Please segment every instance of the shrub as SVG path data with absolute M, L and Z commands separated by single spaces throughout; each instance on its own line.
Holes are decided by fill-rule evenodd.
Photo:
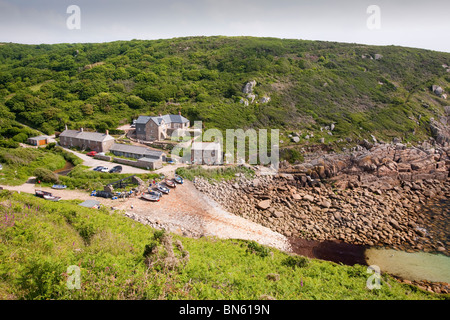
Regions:
M 254 173 L 252 169 L 242 166 L 222 167 L 214 169 L 206 169 L 200 166 L 190 166 L 186 167 L 178 168 L 176 172 L 181 176 L 189 180 L 192 180 L 196 177 L 202 177 L 209 180 L 216 180 L 218 181 L 222 179 L 231 180 L 235 178 L 237 174 L 243 174 L 248 178 L 253 177 Z
M 304 161 L 304 157 L 302 153 L 295 149 L 284 149 L 283 151 L 282 149 L 280 156 L 281 160 L 285 160 L 289 162 L 291 164 L 293 164 L 298 161 L 298 162 L 302 162 Z
M 283 260 L 282 264 L 289 267 L 296 268 L 303 268 L 309 265 L 309 259 L 305 257 L 301 256 L 290 256 Z
M 254 241 L 252 241 L 248 243 L 246 252 L 251 252 L 249 253 L 255 254 L 263 258 L 268 256 L 270 254 L 270 250 L 267 248 L 261 245 L 260 245 Z
M 36 176 L 37 180 L 39 180 L 43 182 L 54 183 L 59 183 L 59 180 L 58 175 L 49 170 L 45 168 L 37 168 L 36 170 L 35 168 L 34 175 Z
M 22 132 L 16 135 L 12 138 L 14 141 L 23 143 L 26 142 L 26 141 L 28 137 L 25 133 Z
M 45 149 L 50 150 L 51 150 L 55 149 L 56 145 L 56 143 L 54 142 L 50 143 L 45 147 Z

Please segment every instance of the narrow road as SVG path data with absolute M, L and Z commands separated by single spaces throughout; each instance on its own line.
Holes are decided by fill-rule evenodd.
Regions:
M 106 167 L 110 169 L 115 166 L 117 165 L 121 165 L 123 169 L 122 172 L 124 174 L 137 174 L 150 173 L 150 171 L 126 165 L 95 159 L 82 153 L 69 149 L 66 148 L 65 150 L 74 154 L 78 157 L 83 160 L 83 165 L 93 168 L 100 166 Z

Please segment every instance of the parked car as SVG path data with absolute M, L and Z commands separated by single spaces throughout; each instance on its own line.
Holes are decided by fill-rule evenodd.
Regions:
M 103 167 L 100 171 L 100 172 L 107 173 L 109 172 L 109 169 L 107 167 Z
M 109 169 L 109 173 L 121 173 L 122 171 L 122 166 L 117 166 L 113 167 L 110 171 Z
M 95 157 L 93 156 L 97 155 L 97 152 L 95 151 L 91 151 L 87 153 L 87 156 Z
M 100 171 L 105 167 L 101 166 L 99 166 L 95 168 L 94 167 L 93 171 Z

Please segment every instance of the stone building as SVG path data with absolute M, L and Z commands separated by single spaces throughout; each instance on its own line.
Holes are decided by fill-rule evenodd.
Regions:
M 188 128 L 190 124 L 188 119 L 184 118 L 180 113 L 177 115 L 160 115 L 156 117 L 146 116 L 141 116 L 137 119 L 135 123 L 136 127 L 136 135 L 137 139 L 145 141 L 161 141 L 166 139 L 170 139 L 173 132 L 177 130 L 184 130 Z
M 115 144 L 110 148 L 110 152 L 117 156 L 126 157 L 131 159 L 125 159 L 115 158 L 114 161 L 124 164 L 148 169 L 149 170 L 153 170 L 161 168 L 164 161 L 166 161 L 166 155 L 163 151 L 154 150 L 144 147 L 121 144 Z M 137 159 L 135 160 L 130 160 L 132 159 Z
M 88 132 L 84 131 L 82 127 L 79 131 L 75 130 L 66 130 L 62 132 L 59 136 L 60 139 L 59 144 L 64 147 L 70 148 L 71 147 L 77 147 L 83 150 L 89 150 L 99 152 L 107 152 L 114 143 L 115 139 L 111 136 L 110 136 L 108 130 L 106 133 Z
M 109 151 L 115 155 L 124 157 L 137 159 L 144 158 L 152 158 L 158 160 L 165 161 L 166 155 L 163 151 L 154 150 L 144 147 L 129 145 L 121 144 L 117 144 L 113 144 Z
M 223 164 L 223 158 L 222 151 L 220 143 L 212 142 L 193 142 L 191 149 L 191 164 L 197 164 L 216 165 Z
M 27 143 L 34 146 L 42 146 L 48 144 L 49 138 L 50 137 L 44 136 L 40 136 L 36 137 L 32 137 L 27 139 Z

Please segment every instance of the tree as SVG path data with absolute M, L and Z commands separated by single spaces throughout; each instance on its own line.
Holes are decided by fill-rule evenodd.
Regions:
M 166 99 L 165 98 L 161 91 L 155 88 L 149 87 L 144 89 L 139 93 L 139 95 L 140 97 L 147 101 L 158 102 L 164 101 Z
M 81 107 L 83 114 L 87 115 L 88 116 L 92 115 L 94 112 L 94 108 L 92 104 L 86 104 Z
M 26 141 L 28 138 L 27 134 L 26 134 L 22 132 L 18 134 L 13 137 L 12 139 L 15 141 L 22 143 L 26 142 Z
M 126 98 L 125 102 L 130 108 L 135 109 L 139 109 L 143 107 L 145 105 L 145 101 L 141 98 L 137 96 L 133 95 L 131 95 Z

